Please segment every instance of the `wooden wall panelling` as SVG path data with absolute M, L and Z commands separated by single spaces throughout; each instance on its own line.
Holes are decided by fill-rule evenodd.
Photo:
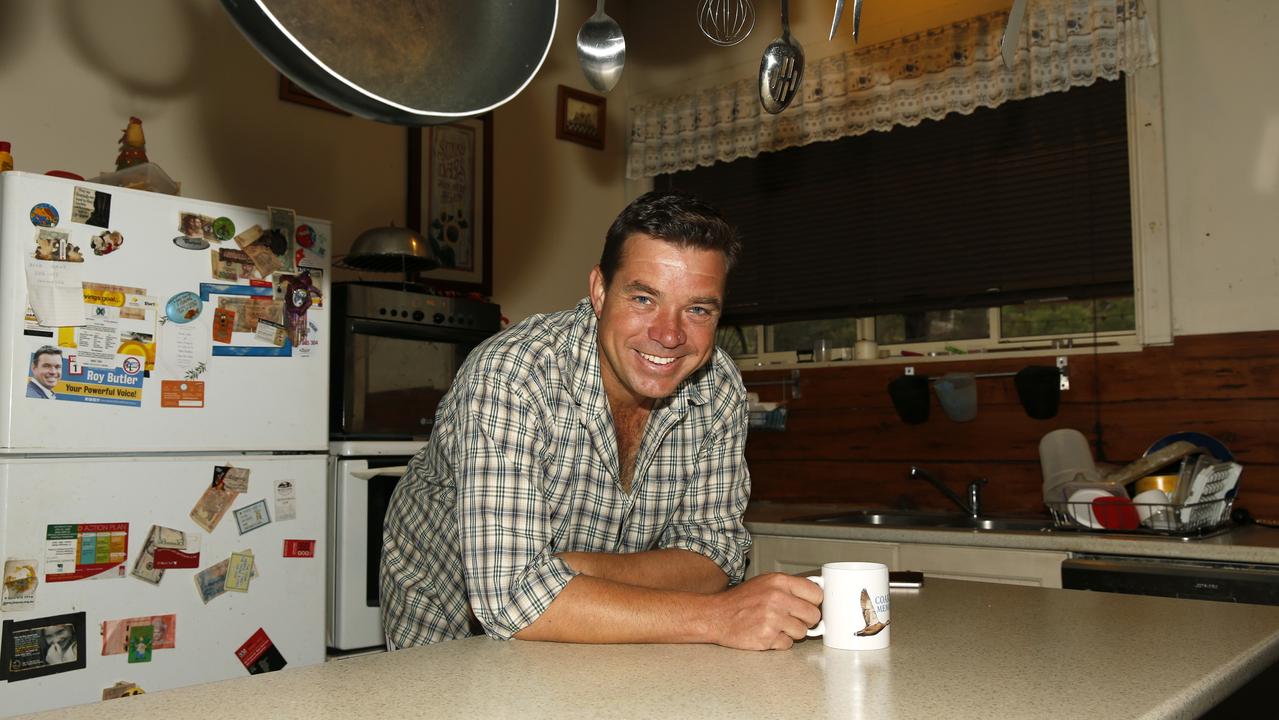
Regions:
M 950 503 L 930 486 L 911 487 L 904 473 L 913 462 L 931 470 L 958 492 L 975 476 L 991 478 L 984 500 L 992 512 L 1042 513 L 1038 444 L 1044 433 L 1067 426 L 1087 435 L 1099 462 L 1118 466 L 1139 458 L 1151 443 L 1171 432 L 1194 429 L 1214 436 L 1230 447 L 1244 467 L 1237 503 L 1262 518 L 1279 519 L 1279 336 L 1279 332 L 1178 337 L 1173 347 L 1148 348 L 1140 352 L 1069 356 L 1071 389 L 1063 394 L 1058 416 L 1048 420 L 1032 420 L 1022 411 L 1012 378 L 978 379 L 978 416 L 970 423 L 954 423 L 944 415 L 934 393 L 928 423 L 909 427 L 897 417 L 886 389 L 889 382 L 904 372 L 902 365 L 838 366 L 800 370 L 801 397 L 787 399 L 788 419 L 785 432 L 752 432 L 747 447 L 755 499 L 779 501 L 827 501 L 881 507 L 948 508 Z M 1015 359 L 995 357 L 916 365 L 916 371 L 940 376 L 946 372 L 1014 372 L 1028 364 L 1050 364 L 1053 358 Z M 790 372 L 761 370 L 744 373 L 747 383 L 787 379 Z M 752 386 L 766 400 L 784 400 L 782 385 Z

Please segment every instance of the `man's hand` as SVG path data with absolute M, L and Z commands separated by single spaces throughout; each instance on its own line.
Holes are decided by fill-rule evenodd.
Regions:
M 780 573 L 770 573 L 753 578 L 731 589 L 713 596 L 717 605 L 712 617 L 716 632 L 712 642 L 727 647 L 752 650 L 789 649 L 795 640 L 805 637 L 807 629 L 817 623 L 821 617 L 819 606 L 822 600 L 822 590 L 814 583 L 804 578 Z

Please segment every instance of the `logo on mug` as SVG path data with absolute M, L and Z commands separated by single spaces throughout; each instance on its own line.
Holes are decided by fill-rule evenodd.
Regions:
M 887 604 L 887 598 L 880 596 L 876 598 L 879 602 L 873 604 L 867 589 L 863 588 L 860 595 L 860 602 L 865 623 L 864 629 L 856 632 L 856 636 L 867 637 L 876 635 L 889 625 L 891 620 L 881 622 L 874 606 L 878 603 L 884 609 Z

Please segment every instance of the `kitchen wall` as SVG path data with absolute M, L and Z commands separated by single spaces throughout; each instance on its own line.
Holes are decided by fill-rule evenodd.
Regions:
M 0 0 L 0 139 L 12 142 L 18 170 L 37 172 L 61 168 L 89 177 L 114 168 L 118 140 L 130 114 L 142 118 L 149 158 L 182 184 L 184 196 L 251 206 L 279 205 L 333 221 L 335 251 L 344 252 L 358 233 L 372 226 L 405 222 L 406 129 L 278 100 L 278 74 L 245 40 L 216 0 L 114 0 L 110 2 Z M 555 42 L 541 71 L 519 97 L 496 111 L 494 126 L 494 296 L 511 320 L 570 305 L 586 294 L 586 276 L 597 257 L 605 229 L 626 201 L 622 171 L 625 134 L 625 82 L 612 94 L 604 151 L 554 139 L 555 97 L 558 83 L 585 90 L 573 43 L 579 25 L 595 8 L 590 0 L 562 0 Z M 625 22 L 625 7 L 609 11 Z

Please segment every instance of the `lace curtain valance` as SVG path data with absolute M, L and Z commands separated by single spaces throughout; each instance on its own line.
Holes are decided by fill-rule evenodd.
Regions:
M 939 119 L 952 112 L 968 114 L 978 108 L 1069 89 L 1157 63 L 1156 43 L 1141 0 L 1030 0 L 1012 70 L 1004 68 L 998 46 L 1008 13 L 997 12 L 808 63 L 800 97 L 783 113 L 772 116 L 761 109 L 755 76 L 677 97 L 632 105 L 629 112 L 631 128 L 627 162 L 628 179 L 674 172 L 771 151 L 919 123 L 925 119 Z

